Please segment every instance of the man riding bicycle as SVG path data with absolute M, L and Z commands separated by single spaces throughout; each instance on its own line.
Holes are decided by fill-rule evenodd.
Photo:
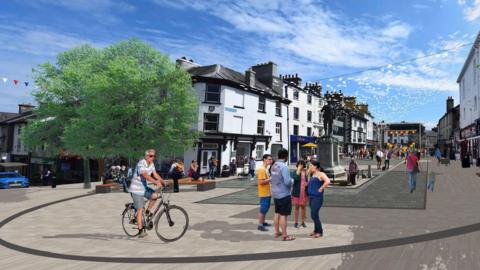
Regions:
M 155 169 L 153 162 L 156 153 L 154 149 L 150 149 L 145 152 L 145 158 L 139 161 L 135 169 L 129 189 L 134 203 L 135 209 L 137 210 L 136 217 L 137 225 L 139 231 L 137 235 L 141 238 L 148 236 L 142 222 L 142 216 L 145 206 L 145 198 L 150 200 L 146 214 L 149 215 L 151 211 L 150 211 L 159 197 L 159 194 L 149 187 L 147 185 L 147 181 L 159 185 L 165 186 L 165 182 L 158 174 Z

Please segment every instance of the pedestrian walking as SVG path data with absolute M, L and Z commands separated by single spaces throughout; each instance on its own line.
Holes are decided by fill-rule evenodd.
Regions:
M 237 174 L 237 169 L 236 160 L 234 159 L 233 158 L 229 165 L 230 172 L 230 176 L 236 176 Z
M 411 193 L 415 190 L 416 186 L 416 177 L 419 172 L 420 172 L 420 168 L 418 163 L 418 159 L 414 152 L 414 150 L 410 150 L 410 151 L 406 159 L 406 168 L 408 176 L 408 181 L 410 193 Z
M 258 183 L 259 208 L 258 220 L 258 224 L 257 229 L 260 231 L 269 231 L 266 227 L 271 225 L 265 222 L 265 217 L 270 208 L 271 198 L 271 189 L 270 178 L 269 174 L 267 170 L 268 166 L 272 163 L 272 156 L 268 154 L 265 154 L 262 159 L 262 164 L 257 168 L 256 172 L 256 176 Z
M 250 157 L 249 160 L 249 175 L 251 176 L 250 180 L 253 181 L 254 181 L 255 174 L 256 162 L 254 158 L 252 157 Z
M 216 168 L 216 164 L 215 160 L 216 160 L 214 155 L 212 155 L 208 161 L 209 170 L 208 179 L 215 179 Z
M 435 156 L 437 159 L 437 165 L 440 165 L 441 163 L 442 155 L 441 151 L 439 147 L 436 147 L 435 152 Z
M 390 161 L 392 154 L 392 150 L 385 150 L 384 155 L 384 166 L 387 171 L 389 169 Z
M 380 170 L 381 168 L 383 155 L 384 155 L 382 150 L 380 149 L 378 149 L 376 153 L 377 169 Z
M 327 188 L 330 183 L 330 180 L 321 167 L 319 162 L 316 160 L 312 161 L 311 165 L 307 173 L 312 175 L 308 183 L 308 195 L 310 199 L 310 203 L 311 217 L 314 223 L 314 231 L 309 235 L 315 238 L 322 237 L 324 232 L 322 226 L 320 219 L 319 213 L 323 203 L 324 190 Z
M 51 174 L 52 174 L 49 168 L 47 167 L 45 167 L 42 173 L 42 175 L 43 185 L 46 186 L 50 183 L 51 179 Z
M 298 228 L 299 211 L 301 216 L 301 227 L 306 228 L 305 220 L 306 218 L 306 206 L 308 202 L 308 197 L 306 193 L 307 181 L 306 171 L 305 166 L 306 164 L 304 160 L 299 160 L 296 165 L 296 171 L 292 172 L 293 185 L 292 190 L 292 202 L 294 206 L 294 227 Z
M 434 188 L 436 180 L 435 173 L 431 172 L 433 173 L 430 173 L 430 177 L 427 184 L 427 190 L 430 190 L 432 193 L 434 190 Z
M 282 148 L 278 153 L 278 159 L 271 167 L 271 174 L 272 196 L 274 198 L 275 210 L 274 222 L 275 232 L 275 237 L 282 236 L 282 241 L 289 241 L 294 240 L 296 238 L 287 234 L 287 218 L 291 213 L 292 207 L 291 194 L 290 190 L 293 182 L 290 176 L 288 167 L 286 163 L 288 156 L 288 150 Z
M 359 169 L 358 170 L 358 165 L 354 158 L 351 158 L 349 165 L 349 170 L 348 168 L 349 174 L 348 181 L 350 182 L 352 186 L 355 186 L 356 184 L 356 179 Z

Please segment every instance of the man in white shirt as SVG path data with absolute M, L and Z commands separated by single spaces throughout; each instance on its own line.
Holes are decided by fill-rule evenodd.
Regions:
M 142 223 L 142 215 L 144 210 L 145 204 L 145 198 L 150 200 L 148 207 L 147 214 L 149 214 L 149 211 L 153 206 L 156 200 L 160 196 L 152 189 L 147 186 L 147 181 L 153 183 L 157 185 L 161 185 L 165 186 L 165 182 L 157 173 L 154 166 L 153 161 L 155 157 L 155 149 L 150 149 L 145 152 L 145 158 L 139 161 L 137 165 L 129 188 L 129 192 L 131 193 L 137 213 L 136 219 L 139 232 L 138 235 L 141 238 L 145 237 L 147 234 L 145 229 Z

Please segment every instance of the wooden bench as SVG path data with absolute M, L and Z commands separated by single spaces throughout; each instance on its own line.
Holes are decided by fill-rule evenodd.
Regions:
M 111 183 L 107 184 L 104 184 L 96 185 L 95 189 L 95 193 L 109 193 L 115 190 L 120 190 L 123 188 L 122 185 L 121 185 L 117 183 Z
M 179 185 L 196 185 L 197 189 L 197 191 L 204 191 L 211 190 L 216 188 L 216 182 L 214 181 L 209 181 L 203 180 L 205 181 L 195 180 L 197 181 L 193 180 L 191 177 L 188 177 L 184 178 L 178 179 Z M 167 182 L 167 184 L 173 187 L 173 180 L 169 179 L 165 181 Z

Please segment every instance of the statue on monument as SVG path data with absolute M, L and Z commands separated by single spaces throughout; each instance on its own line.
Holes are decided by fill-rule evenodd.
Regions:
M 323 114 L 323 124 L 325 132 L 325 137 L 331 137 L 333 132 L 333 121 L 335 117 L 335 113 L 334 108 L 330 102 L 329 102 L 325 105 L 324 105 L 321 111 Z

